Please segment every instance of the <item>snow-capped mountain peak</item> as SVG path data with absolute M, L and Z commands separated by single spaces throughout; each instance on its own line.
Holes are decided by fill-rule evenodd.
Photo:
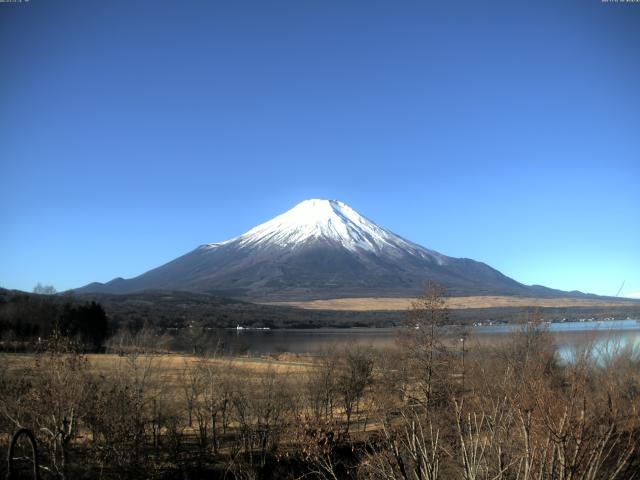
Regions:
M 287 211 L 241 235 L 224 242 L 203 245 L 165 264 L 131 279 L 120 279 L 104 284 L 91 284 L 82 289 L 88 292 L 125 293 L 149 289 L 209 292 L 251 300 L 284 300 L 381 296 L 386 297 L 419 295 L 427 282 L 437 282 L 448 288 L 451 294 L 466 295 L 491 294 L 527 294 L 530 289 L 482 263 L 467 259 L 449 257 L 411 242 L 372 222 L 344 203 L 333 200 L 312 199 L 304 201 Z
M 333 200 L 311 199 L 300 203 L 288 211 L 250 230 L 239 238 L 242 245 L 251 245 L 260 244 L 265 242 L 281 246 L 292 247 L 306 242 L 312 239 L 322 239 L 339 242 L 346 248 L 350 250 L 361 248 L 368 250 L 374 250 L 385 242 L 385 232 L 371 222 L 367 220 L 346 204 Z
M 422 257 L 426 254 L 432 257 L 439 257 L 439 255 L 409 242 L 365 218 L 345 203 L 335 200 L 312 199 L 303 201 L 284 213 L 268 221 L 253 228 L 244 234 L 228 241 L 223 244 L 236 243 L 243 247 L 272 247 L 295 248 L 317 239 L 339 244 L 349 251 L 365 251 L 390 254 L 418 250 Z M 221 244 L 210 244 L 211 248 Z

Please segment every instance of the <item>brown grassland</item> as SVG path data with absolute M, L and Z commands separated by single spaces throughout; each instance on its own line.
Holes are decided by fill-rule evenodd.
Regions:
M 626 300 L 578 298 L 546 298 L 499 296 L 467 296 L 463 297 L 447 297 L 445 301 L 446 307 L 453 310 L 460 309 L 489 308 L 515 307 L 526 308 L 539 308 L 548 307 L 552 308 L 567 307 L 609 307 L 638 306 L 638 301 Z M 285 302 L 272 302 L 271 305 L 293 306 L 306 309 L 343 311 L 404 311 L 408 310 L 415 298 L 340 298 L 336 299 Z
M 33 433 L 37 441 L 40 479 L 151 478 L 163 479 L 338 479 L 583 480 L 636 478 L 640 463 L 640 356 L 634 347 L 622 345 L 602 351 L 587 347 L 573 352 L 573 362 L 560 362 L 545 324 L 527 323 L 498 343 L 477 342 L 462 329 L 450 337 L 442 327 L 447 318 L 445 304 L 437 290 L 412 303 L 406 329 L 395 347 L 384 351 L 353 347 L 316 356 L 226 357 L 215 351 L 189 356 L 163 352 L 162 337 L 147 327 L 135 334 L 119 335 L 107 344 L 108 354 L 84 354 L 72 340 L 55 334 L 34 354 L 5 354 L 0 357 L 0 455 L 6 459 L 12 433 L 23 427 Z M 12 479 L 33 469 L 32 455 L 22 436 L 10 461 Z M 8 464 L 2 463 L 0 476 L 7 475 Z

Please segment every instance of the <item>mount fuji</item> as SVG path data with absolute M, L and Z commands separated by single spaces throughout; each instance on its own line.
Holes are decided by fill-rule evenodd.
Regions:
M 92 283 L 75 291 L 82 293 L 129 293 L 147 290 L 177 290 L 224 295 L 255 301 L 284 301 L 360 297 L 406 297 L 418 295 L 429 281 L 444 285 L 448 294 L 458 296 L 481 295 L 567 296 L 567 293 L 538 286 L 525 286 L 483 263 L 469 259 L 449 257 L 411 242 L 372 222 L 340 201 L 312 199 L 301 202 L 293 208 L 235 238 L 219 243 L 206 244 L 166 264 L 130 279 L 118 278 L 106 283 Z

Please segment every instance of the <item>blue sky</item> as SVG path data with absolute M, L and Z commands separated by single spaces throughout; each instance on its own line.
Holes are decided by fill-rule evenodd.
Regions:
M 614 295 L 625 280 L 624 293 L 640 291 L 640 4 L 603 3 L 599 0 L 408 2 L 346 1 L 97 1 L 34 0 L 0 6 L 0 287 L 30 290 L 40 281 L 62 290 L 119 276 L 132 277 L 205 243 L 231 238 L 308 198 L 334 198 L 346 202 L 367 217 L 405 237 L 444 254 L 478 259 L 525 283 Z

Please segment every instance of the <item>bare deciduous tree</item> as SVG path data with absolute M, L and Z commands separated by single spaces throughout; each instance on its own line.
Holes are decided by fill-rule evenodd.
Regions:
M 420 390 L 420 395 L 416 396 L 414 392 L 409 392 L 415 399 L 428 405 L 446 400 L 450 384 L 448 376 L 451 364 L 451 353 L 444 343 L 442 328 L 448 323 L 448 312 L 444 295 L 444 289 L 438 284 L 429 283 L 423 295 L 413 301 L 408 312 L 407 326 L 406 333 L 402 339 L 403 346 L 407 348 L 409 360 L 413 365 L 415 373 L 415 384 Z
M 56 288 L 52 285 L 44 285 L 39 282 L 34 286 L 33 291 L 33 293 L 44 295 L 53 295 L 57 293 L 57 292 Z
M 336 383 L 336 387 L 339 393 L 341 402 L 346 418 L 345 431 L 348 433 L 351 423 L 353 412 L 358 413 L 359 402 L 363 395 L 365 390 L 370 384 L 372 380 L 373 364 L 372 355 L 368 352 L 357 348 L 352 351 L 347 351 L 344 357 L 344 363 L 339 366 Z

